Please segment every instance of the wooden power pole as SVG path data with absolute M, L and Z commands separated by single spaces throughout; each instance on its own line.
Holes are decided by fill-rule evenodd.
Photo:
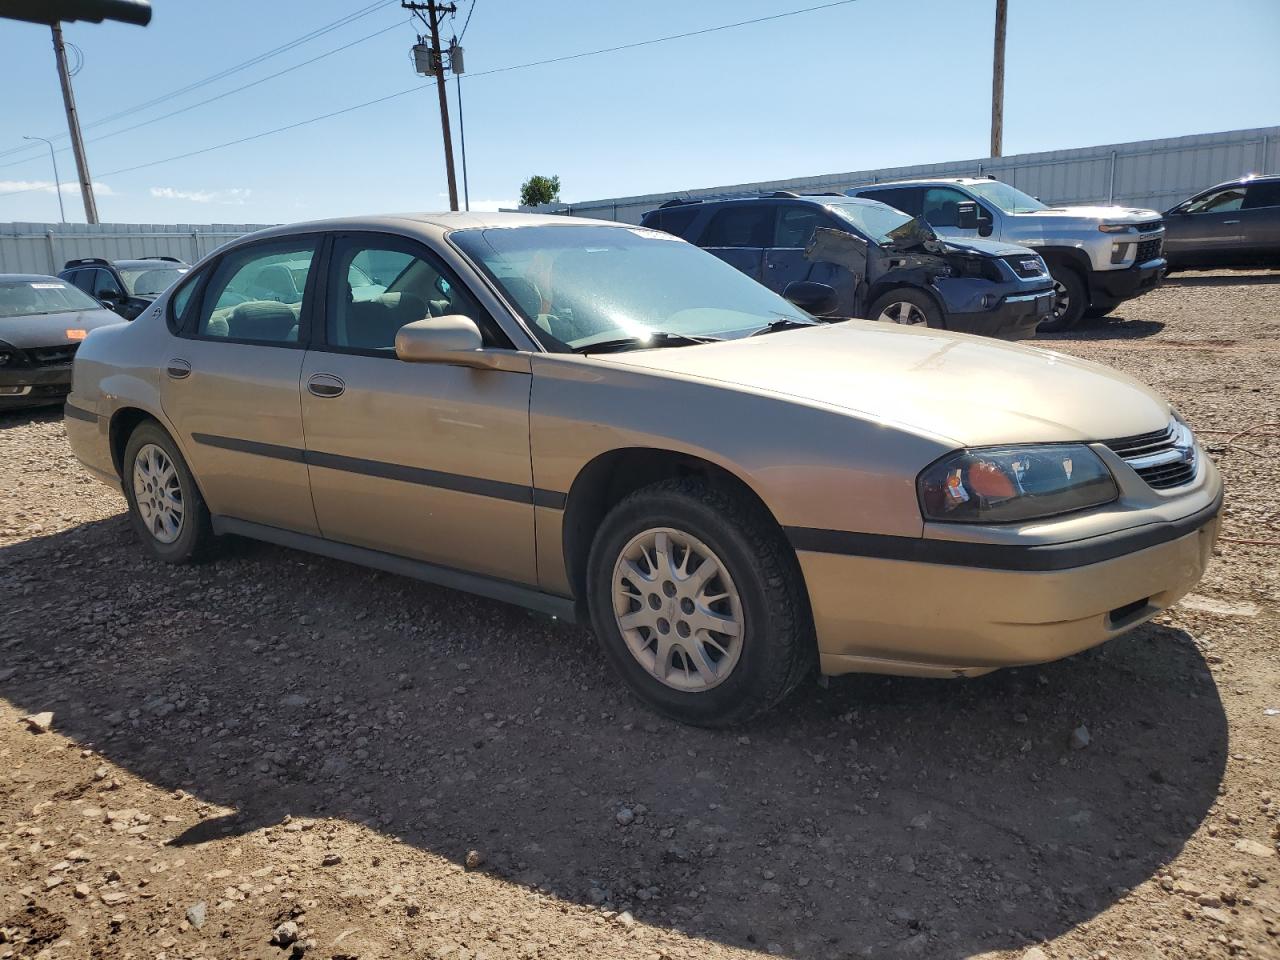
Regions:
M 78 173 L 87 223 L 96 225 L 99 220 L 86 156 L 67 63 L 64 43 L 60 23 L 54 22 L 51 27 L 54 50 L 71 140 Z
M 412 10 L 427 24 L 429 35 L 431 71 L 436 77 L 450 207 L 451 211 L 459 211 L 459 206 L 448 107 L 445 66 L 439 38 L 439 21 L 442 14 L 456 12 L 456 5 L 439 3 L 434 0 L 423 2 L 401 1 L 402 7 Z
M 1007 0 L 996 0 L 993 61 L 991 129 L 990 134 L 990 157 L 1002 157 L 1003 121 L 1003 108 L 1006 32 L 1007 16 Z

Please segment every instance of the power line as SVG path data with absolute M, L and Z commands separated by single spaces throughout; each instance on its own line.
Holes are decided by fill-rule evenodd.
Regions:
M 479 0 L 471 0 L 467 15 L 464 21 L 463 26 L 458 38 L 459 45 L 464 37 L 476 4 Z
M 568 61 L 676 40 L 852 4 L 859 0 L 834 0 L 827 3 L 752 19 L 641 41 L 559 57 L 496 68 L 469 75 L 473 78 Z M 105 178 L 184 159 L 263 138 L 389 101 L 427 87 L 422 84 L 354 105 L 269 130 L 181 154 L 112 171 L 99 175 Z M 38 191 L 43 187 L 34 187 L 0 194 L 3 197 Z
M 315 29 L 304 35 L 210 76 L 149 100 L 88 123 L 86 127 L 98 126 L 151 107 L 209 84 L 283 53 L 390 5 L 397 0 L 377 0 L 331 23 Z M 0 151 L 0 158 L 20 151 L 30 149 L 26 144 Z M 63 139 L 67 134 L 60 134 L 52 139 Z
M 358 44 L 404 26 L 403 22 L 398 22 L 365 36 L 269 75 L 195 103 L 138 123 L 88 139 L 87 143 L 95 143 L 181 114 L 198 108 L 266 82 L 340 52 Z M 41 158 L 37 157 L 29 158 L 0 164 L 0 169 L 32 162 Z M 62 152 L 70 148 L 63 147 Z

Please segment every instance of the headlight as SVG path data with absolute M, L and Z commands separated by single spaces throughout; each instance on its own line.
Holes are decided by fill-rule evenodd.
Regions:
M 1102 460 L 1084 444 L 1055 444 L 1051 445 L 976 449 L 950 454 L 924 470 L 916 481 L 923 516 L 929 520 L 966 523 L 1005 523 L 1048 517 L 1110 503 L 1118 497 L 1117 485 Z
M 1131 225 L 1121 224 L 1107 224 L 1099 224 L 1098 228 L 1101 232 L 1114 234 L 1121 233 L 1128 233 L 1135 232 L 1135 228 Z

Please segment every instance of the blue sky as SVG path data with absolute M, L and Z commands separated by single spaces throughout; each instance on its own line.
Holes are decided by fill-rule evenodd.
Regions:
M 482 76 L 483 71 L 813 6 L 822 0 L 600 0 L 551 4 L 506 0 L 460 0 L 454 32 L 472 8 L 463 88 L 472 206 L 510 205 L 531 173 L 559 174 L 567 201 L 987 155 L 993 0 L 859 0 L 832 8 L 616 53 Z M 435 90 L 414 75 L 408 57 L 415 31 L 395 0 L 318 38 L 182 95 L 169 94 L 373 4 L 373 0 L 154 0 L 151 26 L 68 24 L 65 36 L 83 51 L 84 65 L 74 82 L 104 222 L 273 222 L 447 206 Z M 1005 118 L 1006 154 L 1280 123 L 1280 1 L 1224 0 L 1210 6 L 1191 0 L 1010 0 Z M 47 147 L 22 141 L 23 134 L 53 137 L 65 148 L 65 129 L 48 28 L 0 20 L 0 194 L 32 188 L 0 199 L 0 220 L 57 220 Z M 115 171 L 252 135 L 418 85 L 404 96 L 272 136 L 127 173 Z M 347 49 L 215 102 L 111 137 L 114 132 L 204 100 L 385 29 Z M 69 219 L 84 219 L 75 187 L 64 191 Z M 158 97 L 161 102 L 109 123 L 94 122 Z M 57 155 L 64 184 L 76 178 L 71 153 Z

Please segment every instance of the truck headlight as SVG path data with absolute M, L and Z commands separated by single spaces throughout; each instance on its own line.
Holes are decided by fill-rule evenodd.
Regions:
M 1053 516 L 1106 504 L 1118 498 L 1118 489 L 1107 467 L 1086 444 L 1052 444 L 1048 445 L 980 448 L 950 454 L 923 470 L 916 483 L 923 516 L 928 520 L 963 523 L 1007 523 Z
M 1135 232 L 1136 228 L 1131 225 L 1123 224 L 1108 224 L 1104 223 L 1098 225 L 1099 231 L 1110 234 L 1127 233 Z

